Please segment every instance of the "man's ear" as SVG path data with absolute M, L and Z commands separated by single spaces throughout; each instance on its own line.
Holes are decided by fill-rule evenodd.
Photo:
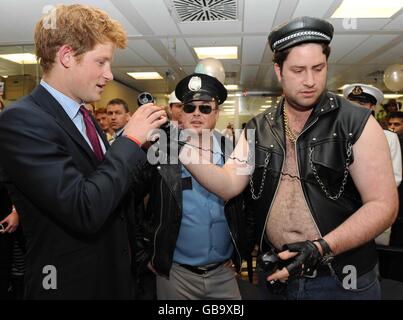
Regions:
M 130 120 L 131 116 L 130 112 L 127 112 L 126 114 L 126 118 L 127 122 Z
M 72 64 L 75 61 L 74 52 L 70 45 L 64 45 L 60 47 L 57 53 L 57 59 L 59 60 L 60 64 L 64 66 L 66 68 L 70 68 Z
M 276 74 L 278 81 L 281 83 L 282 80 L 281 69 L 279 65 L 280 64 L 275 63 L 274 66 L 274 70 Z
M 215 106 L 216 104 L 215 108 L 217 108 L 215 116 L 216 120 L 216 122 L 218 121 L 220 112 L 220 107 L 216 101 Z

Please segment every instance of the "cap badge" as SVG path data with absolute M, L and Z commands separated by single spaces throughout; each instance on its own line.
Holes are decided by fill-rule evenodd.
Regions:
M 188 84 L 188 86 L 189 90 L 194 91 L 199 91 L 201 89 L 202 85 L 201 78 L 197 76 L 193 76 L 190 80 Z
M 352 94 L 355 95 L 361 95 L 363 92 L 363 88 L 362 90 L 361 86 L 357 86 L 352 90 Z

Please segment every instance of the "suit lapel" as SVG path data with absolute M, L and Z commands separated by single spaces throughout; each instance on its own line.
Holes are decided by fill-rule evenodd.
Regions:
M 87 154 L 95 166 L 99 164 L 99 160 L 96 158 L 94 153 L 80 132 L 66 113 L 62 107 L 54 97 L 43 87 L 43 86 L 39 85 L 32 91 L 31 96 L 36 103 L 39 108 L 51 115 L 60 126 L 81 148 L 83 152 Z

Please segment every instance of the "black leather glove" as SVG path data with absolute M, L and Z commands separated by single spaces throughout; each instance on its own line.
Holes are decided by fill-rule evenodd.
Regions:
M 307 240 L 307 241 L 292 243 L 284 245 L 282 249 L 284 250 L 288 250 L 291 252 L 295 252 L 299 253 L 293 258 L 289 260 L 292 260 L 285 266 L 289 273 L 290 277 L 299 276 L 303 275 L 305 272 L 310 273 L 317 265 L 321 258 L 321 255 L 316 245 L 311 241 Z

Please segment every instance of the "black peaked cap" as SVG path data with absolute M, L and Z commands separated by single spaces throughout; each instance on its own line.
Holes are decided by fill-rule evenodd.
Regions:
M 268 38 L 270 47 L 273 52 L 278 51 L 282 51 L 288 48 L 304 43 L 330 43 L 333 37 L 334 30 L 333 25 L 325 20 L 312 17 L 305 16 L 303 17 L 298 17 L 290 21 L 275 28 L 270 34 Z

